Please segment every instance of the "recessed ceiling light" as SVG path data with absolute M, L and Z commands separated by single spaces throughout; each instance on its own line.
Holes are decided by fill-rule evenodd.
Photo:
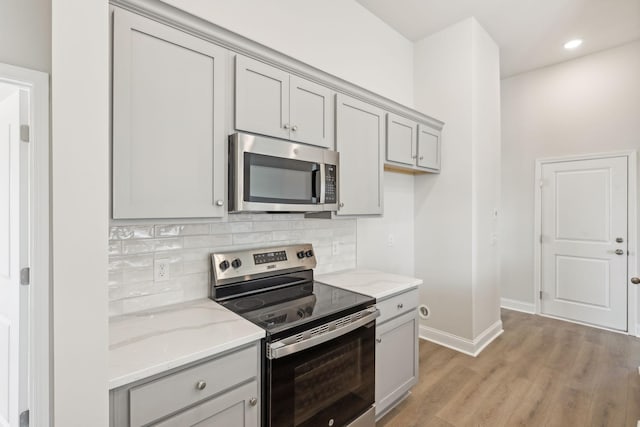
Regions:
M 583 40 L 581 39 L 575 39 L 569 41 L 564 44 L 564 48 L 569 50 L 574 49 L 578 47 L 582 44 Z

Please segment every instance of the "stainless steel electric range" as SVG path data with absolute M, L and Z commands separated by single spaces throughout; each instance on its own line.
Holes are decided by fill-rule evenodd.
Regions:
M 310 243 L 212 254 L 212 275 L 211 298 L 222 305 L 266 330 L 266 337 L 263 341 L 262 410 L 264 427 L 348 426 L 353 427 L 374 426 L 375 364 L 375 318 L 379 315 L 374 298 L 314 281 L 313 268 L 317 265 L 314 251 Z

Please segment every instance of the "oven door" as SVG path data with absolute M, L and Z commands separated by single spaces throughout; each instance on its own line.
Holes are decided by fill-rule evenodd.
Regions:
M 276 427 L 345 426 L 372 407 L 375 397 L 375 320 L 365 325 L 321 344 L 277 358 L 270 359 L 267 363 L 267 426 Z

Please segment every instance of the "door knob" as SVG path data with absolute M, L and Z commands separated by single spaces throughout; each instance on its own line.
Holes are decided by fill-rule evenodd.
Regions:
M 619 255 L 623 255 L 624 254 L 624 250 L 620 249 L 617 249 L 615 252 L 615 254 Z
M 636 284 L 640 284 L 640 278 L 638 277 L 633 277 L 629 280 L 631 280 L 631 283 Z

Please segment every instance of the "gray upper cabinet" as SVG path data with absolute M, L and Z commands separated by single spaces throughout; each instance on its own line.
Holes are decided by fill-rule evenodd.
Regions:
M 113 49 L 113 218 L 159 218 L 222 217 L 225 212 L 225 96 L 227 50 L 211 43 L 183 32 L 118 8 L 114 8 Z
M 289 74 L 283 71 L 260 62 L 237 54 L 236 59 L 236 70 L 235 125 L 236 129 L 246 131 L 288 139 L 290 126 L 289 121 Z
M 386 165 L 415 172 L 440 172 L 440 130 L 423 123 L 418 123 L 414 121 L 388 112 L 387 117 Z
M 386 160 L 401 163 L 412 167 L 416 163 L 417 139 L 417 128 L 416 123 L 408 119 L 389 113 L 387 115 L 387 141 Z
M 337 98 L 336 133 L 336 148 L 340 155 L 339 184 L 339 215 L 360 215 L 381 214 L 383 210 L 383 161 L 384 111 L 379 108 L 345 95 L 338 93 Z
M 428 169 L 432 171 L 440 171 L 441 167 L 441 132 L 426 125 L 419 124 L 418 127 L 418 140 L 417 165 L 418 167 Z
M 334 146 L 333 98 L 334 92 L 323 86 L 247 57 L 236 55 L 236 80 L 235 125 L 236 129 L 329 148 Z

